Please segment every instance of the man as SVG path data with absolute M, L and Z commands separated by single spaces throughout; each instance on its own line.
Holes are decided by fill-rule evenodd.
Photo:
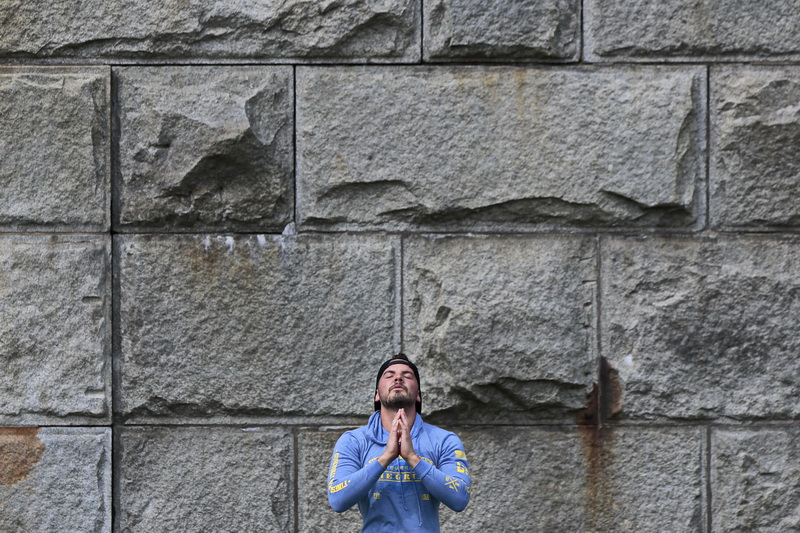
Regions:
M 338 440 L 331 459 L 328 482 L 328 499 L 334 511 L 342 512 L 357 504 L 363 519 L 362 533 L 390 532 L 439 532 L 439 503 L 443 503 L 455 511 L 461 511 L 467 506 L 470 496 L 470 481 L 468 465 L 463 445 L 455 434 L 423 422 L 421 415 L 421 394 L 418 368 L 403 354 L 399 354 L 382 364 L 377 376 L 374 403 L 375 410 L 366 426 L 344 433 Z

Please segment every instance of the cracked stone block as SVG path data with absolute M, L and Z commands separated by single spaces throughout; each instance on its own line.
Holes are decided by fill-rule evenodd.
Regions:
M 392 236 L 273 236 L 145 235 L 122 237 L 116 242 L 120 259 L 121 371 L 122 410 L 133 420 L 171 420 L 183 424 L 196 417 L 251 420 L 282 416 L 320 416 L 329 422 L 333 417 L 373 412 L 374 370 L 399 347 L 399 308 L 395 289 L 399 286 L 399 241 Z
M 356 506 L 342 513 L 334 512 L 327 501 L 327 476 L 332 453 L 337 440 L 347 428 L 336 427 L 317 430 L 303 430 L 298 433 L 298 531 L 327 531 L 341 533 L 360 533 L 362 525 L 361 516 Z M 364 424 L 368 420 L 365 415 Z
M 111 306 L 110 245 L 107 236 L 91 236 L 1 235 L 0 240 L 0 423 L 10 425 L 77 424 L 102 424 L 109 422 L 110 408 Z
M 123 228 L 146 229 L 211 230 L 215 229 L 281 231 L 293 215 L 294 188 L 293 109 L 293 76 L 291 67 L 128 67 L 114 70 L 118 82 L 120 175 L 119 196 L 119 222 Z
M 111 430 L 107 428 L 68 428 L 58 427 L 32 428 L 0 428 L 0 532 L 49 533 L 71 533 L 78 532 L 111 533 Z
M 289 430 L 283 428 L 165 427 L 122 428 L 120 468 L 120 532 L 125 533 L 176 531 L 207 531 L 237 533 L 247 531 L 281 532 L 293 531 L 293 439 Z
M 637 0 L 588 0 L 584 5 L 584 18 L 586 22 L 585 55 L 588 61 L 650 61 L 654 60 L 699 61 L 800 60 L 800 12 L 795 1 L 781 2 L 750 2 L 746 0 L 674 0 L 667 2 L 644 2 Z
M 798 419 L 800 411 L 796 398 L 800 395 L 800 371 L 797 365 L 800 338 L 800 239 L 788 236 L 745 236 L 710 238 L 614 238 L 602 241 L 601 346 L 616 378 L 622 396 L 619 417 L 631 419 L 706 419 L 735 420 Z
M 575 0 L 485 0 L 478 2 L 471 0 L 435 0 L 424 3 L 424 24 L 423 55 L 426 60 L 451 61 L 475 59 L 482 60 L 531 60 L 560 61 L 577 60 L 579 51 L 579 3 Z
M 500 237 L 431 237 L 408 238 L 404 243 L 404 350 L 420 368 L 423 395 L 423 414 L 434 414 L 430 421 L 448 420 L 493 422 L 544 419 L 573 420 L 577 412 L 584 408 L 596 373 L 594 311 L 596 247 L 594 238 L 579 236 Z
M 800 114 L 800 71 L 795 67 L 784 68 L 778 67 L 722 67 L 712 69 L 712 136 L 710 174 L 710 210 L 712 226 L 723 230 L 760 229 L 791 229 L 800 226 L 800 210 L 795 199 L 800 195 Z
M 300 0 L 231 2 L 222 0 L 111 2 L 103 0 L 6 0 L 0 4 L 0 20 L 5 21 L 0 39 L 0 57 L 8 59 L 56 58 L 89 61 L 196 60 L 272 60 L 295 61 L 311 60 L 364 61 L 417 61 L 420 55 L 419 2 L 415 0 L 327 0 L 311 2 Z
M 760 427 L 762 428 L 712 429 L 711 490 L 714 496 L 712 500 L 712 532 L 741 533 L 755 531 L 800 531 L 800 452 L 800 429 L 796 427 Z
M 500 531 L 551 532 L 562 531 L 639 533 L 645 531 L 680 533 L 705 531 L 704 470 L 705 431 L 700 428 L 655 428 L 629 427 L 600 430 L 586 427 L 508 427 L 454 429 L 464 443 L 470 464 L 472 483 L 471 504 L 460 514 L 443 508 L 441 513 L 442 533 Z
M 580 227 L 603 228 L 694 228 L 704 223 L 705 181 L 705 70 L 697 67 L 644 67 L 598 68 L 425 67 L 395 68 L 297 68 L 298 223 L 302 229 L 347 230 L 417 230 L 522 231 Z
M 102 67 L 0 67 L 0 184 L 4 193 L 0 196 L 0 231 L 36 230 L 59 231 L 106 231 L 109 226 L 110 178 L 109 163 L 109 116 L 110 70 Z M 3 34 L 12 27 L 5 21 Z

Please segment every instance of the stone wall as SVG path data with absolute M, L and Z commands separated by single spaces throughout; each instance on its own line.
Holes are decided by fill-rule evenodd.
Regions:
M 425 420 L 457 431 L 467 446 L 474 482 L 471 505 L 464 513 L 442 512 L 445 532 L 731 532 L 800 530 L 800 202 L 800 1 L 421 0 L 211 1 L 6 0 L 0 4 L 0 427 L 0 532 L 282 532 L 359 531 L 357 511 L 337 515 L 326 505 L 325 486 L 329 453 L 339 433 L 370 415 L 375 369 L 391 354 L 403 349 L 421 366 Z

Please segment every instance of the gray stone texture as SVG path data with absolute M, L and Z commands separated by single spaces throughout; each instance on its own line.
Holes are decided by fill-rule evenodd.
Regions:
M 102 67 L 65 68 L 61 67 L 0 67 L 0 214 L 0 231 L 34 230 L 63 231 L 105 231 L 109 225 L 110 178 L 109 169 L 109 108 L 110 70 Z M 0 36 L 10 27 L 6 21 Z M 0 7 L 0 20 L 5 20 L 1 13 L 6 8 Z
M 327 531 L 341 533 L 360 533 L 362 523 L 361 516 L 356 506 L 342 513 L 335 513 L 329 505 L 327 498 L 327 477 L 332 451 L 337 440 L 348 428 L 328 428 L 301 430 L 298 435 L 298 531 Z M 366 415 L 363 422 L 366 423 Z
M 711 488 L 713 496 L 712 532 L 739 533 L 756 531 L 763 532 L 787 532 L 800 530 L 800 428 L 796 427 L 774 428 L 740 428 L 730 429 L 716 428 L 712 430 Z
M 100 424 L 108 422 L 110 413 L 111 301 L 110 251 L 109 237 L 89 236 L 1 235 L 0 240 L 0 377 L 0 423 L 7 425 L 78 424 Z
M 192 230 L 214 229 L 280 231 L 293 215 L 293 83 L 291 67 L 131 67 L 114 70 L 118 87 L 119 157 L 119 223 L 124 228 Z
M 0 428 L 0 531 L 11 533 L 69 533 L 82 532 L 107 533 L 111 531 L 111 430 L 102 428 L 53 428 Z
M 510 427 L 456 429 L 466 448 L 472 481 L 471 503 L 464 512 L 458 513 L 442 509 L 442 533 L 500 531 L 505 532 L 548 533 L 556 531 L 605 532 L 668 532 L 681 533 L 705 531 L 703 456 L 705 445 L 705 431 L 698 428 L 646 428 L 628 427 L 607 430 L 601 434 L 586 428 Z
M 122 429 L 120 468 L 120 532 L 126 533 L 174 531 L 253 532 L 293 532 L 293 439 L 289 430 L 282 428 L 212 428 L 206 427 L 176 428 L 162 427 L 142 428 Z
M 577 59 L 579 51 L 580 3 L 575 0 L 479 0 L 433 0 L 423 2 L 424 22 L 423 57 L 427 60 L 446 61 L 467 59 L 491 61 L 496 60 L 521 60 L 564 61 Z
M 800 60 L 800 5 L 797 0 L 758 2 L 743 0 L 673 0 L 662 2 L 644 2 L 640 0 L 589 0 L 584 4 L 585 36 L 585 58 L 590 61 L 654 61 L 687 61 Z
M 796 200 L 800 193 L 800 80 L 800 69 L 793 67 L 721 67 L 712 69 L 712 136 L 710 172 L 710 213 L 712 227 L 724 230 L 757 229 L 796 229 L 800 223 L 800 207 Z
M 404 241 L 404 350 L 414 355 L 422 373 L 423 413 L 441 412 L 445 420 L 484 421 L 518 420 L 522 417 L 572 419 L 584 407 L 596 371 L 594 300 L 596 269 L 596 247 L 594 238 L 577 236 L 504 237 L 411 237 Z
M 704 201 L 705 72 L 701 68 L 645 67 L 612 69 L 594 68 L 423 67 L 405 68 L 297 68 L 298 229 L 337 229 L 521 231 L 562 227 L 661 227 L 692 228 L 701 223 Z
M 327 0 L 310 2 L 298 0 L 229 1 L 173 0 L 164 1 L 110 2 L 103 0 L 5 0 L 0 6 L 0 16 L 4 29 L 0 37 L 0 57 L 13 59 L 61 58 L 92 61 L 105 60 L 269 60 L 301 61 L 313 59 L 407 61 L 419 59 L 419 23 L 418 0 Z
M 329 421 L 331 416 L 371 413 L 374 369 L 399 347 L 399 311 L 395 295 L 399 274 L 397 238 L 382 236 L 347 237 L 212 236 L 195 235 L 189 236 L 125 236 L 118 240 L 120 283 L 122 409 L 136 420 L 150 417 L 187 423 L 194 417 L 256 417 L 320 415 Z
M 463 514 L 442 509 L 442 532 L 651 533 L 800 532 L 800 185 L 800 0 L 649 0 L 0 0 L 0 533 L 298 532 L 360 531 L 358 510 L 335 514 L 326 501 L 325 479 L 334 441 L 371 414 L 376 370 L 389 355 L 402 350 L 420 365 L 424 421 L 457 431 L 467 447 L 473 475 L 472 502 Z
M 616 373 L 622 393 L 622 417 L 638 419 L 734 419 L 739 420 L 796 419 L 800 414 L 797 398 L 800 393 L 800 372 L 796 362 L 800 341 L 800 241 L 796 237 L 747 236 L 710 238 L 611 238 L 602 240 L 601 349 Z

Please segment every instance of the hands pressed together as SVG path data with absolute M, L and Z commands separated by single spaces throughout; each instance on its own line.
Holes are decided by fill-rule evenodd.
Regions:
M 404 410 L 399 408 L 392 422 L 385 450 L 378 459 L 381 465 L 386 467 L 399 456 L 402 456 L 405 461 L 413 468 L 419 463 L 420 458 L 416 453 L 414 449 L 410 431 L 412 431 Z

